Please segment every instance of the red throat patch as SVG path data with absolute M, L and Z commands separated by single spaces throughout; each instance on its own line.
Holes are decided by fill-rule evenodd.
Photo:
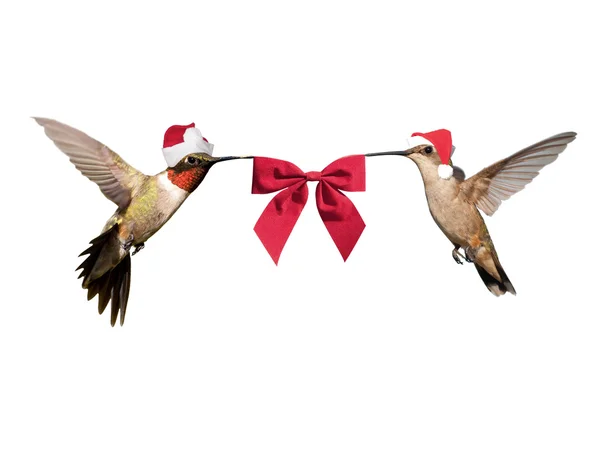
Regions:
M 173 184 L 191 194 L 200 184 L 206 175 L 207 171 L 205 168 L 195 167 L 181 172 L 177 172 L 173 169 L 168 169 L 167 174 L 168 178 Z

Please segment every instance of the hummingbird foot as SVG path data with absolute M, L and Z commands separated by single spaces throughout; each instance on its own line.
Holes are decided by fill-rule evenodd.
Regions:
M 476 251 L 475 249 L 471 247 L 467 247 L 466 249 L 465 247 L 465 260 L 470 263 L 471 263 L 475 262 L 476 258 Z
M 141 243 L 141 244 L 136 245 L 134 250 L 132 254 L 132 256 L 136 254 L 140 251 L 145 248 L 145 243 Z
M 134 237 L 133 234 L 130 234 L 127 241 L 123 243 L 121 245 L 124 250 L 128 252 L 132 246 L 134 241 Z
M 452 256 L 457 264 L 463 265 L 461 258 L 466 260 L 467 259 L 458 252 L 458 248 L 454 248 L 452 252 Z
M 465 249 L 465 255 L 464 255 L 459 251 L 461 247 L 461 245 L 455 244 L 455 247 L 452 252 L 452 256 L 457 263 L 458 264 L 463 265 L 463 260 L 469 263 L 475 262 L 473 258 L 472 260 L 470 253 L 468 249 Z

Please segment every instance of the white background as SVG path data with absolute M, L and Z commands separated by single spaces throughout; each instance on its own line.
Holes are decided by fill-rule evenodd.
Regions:
M 0 450 L 355 451 L 596 451 L 600 449 L 600 309 L 598 293 L 598 117 L 599 87 L 597 14 L 584 1 L 495 3 L 417 2 L 402 6 L 397 2 L 220 2 L 164 2 L 159 6 L 103 1 L 92 7 L 75 2 L 14 2 L 4 7 L 0 30 L 1 48 L 2 243 L 0 357 Z M 504 266 L 519 294 L 495 298 L 487 290 L 472 266 L 453 263 L 450 244 L 429 217 L 419 173 L 411 162 L 394 156 L 367 160 L 367 193 L 349 194 L 368 225 L 349 260 L 344 264 L 319 218 L 312 196 L 275 267 L 252 229 L 270 196 L 250 195 L 252 161 L 229 162 L 216 166 L 194 195 L 133 261 L 133 280 L 125 327 L 110 328 L 108 315 L 98 316 L 96 301 L 88 302 L 73 269 L 82 261 L 76 257 L 98 233 L 115 208 L 91 182 L 82 177 L 29 117 L 47 116 L 71 124 L 107 144 L 138 169 L 154 175 L 165 167 L 160 147 L 166 127 L 194 121 L 215 146 L 215 155 L 252 154 L 289 159 L 306 170 L 320 170 L 334 159 L 349 154 L 399 149 L 412 132 L 450 128 L 457 148 L 453 161 L 470 174 L 528 145 L 559 132 L 575 130 L 579 138 L 527 188 L 502 205 L 495 217 L 486 220 Z

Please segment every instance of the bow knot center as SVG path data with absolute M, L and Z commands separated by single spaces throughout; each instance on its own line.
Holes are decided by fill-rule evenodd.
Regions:
M 319 171 L 310 171 L 306 173 L 306 177 L 307 181 L 321 181 L 321 172 Z

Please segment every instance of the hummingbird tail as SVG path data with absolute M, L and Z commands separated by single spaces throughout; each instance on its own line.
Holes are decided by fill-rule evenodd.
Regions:
M 511 282 L 496 257 L 495 256 L 494 261 L 497 271 L 501 278 L 501 282 L 497 280 L 492 276 L 482 267 L 475 262 L 475 266 L 481 278 L 488 289 L 492 293 L 496 296 L 504 295 L 507 291 L 516 296 L 516 292 Z
M 98 264 L 102 267 L 106 266 L 106 262 L 115 255 L 114 240 L 118 238 L 118 227 L 117 223 L 113 227 L 91 241 L 91 246 L 79 255 L 89 255 L 76 270 L 83 269 L 78 278 L 84 278 L 82 287 L 88 290 L 87 297 L 89 301 L 98 294 L 98 310 L 101 315 L 111 300 L 111 325 L 114 326 L 120 311 L 120 324 L 123 325 L 125 316 L 130 287 L 131 273 L 131 258 L 129 252 L 113 266 L 109 268 L 101 274 L 96 276 Z M 117 248 L 117 254 L 121 251 Z

